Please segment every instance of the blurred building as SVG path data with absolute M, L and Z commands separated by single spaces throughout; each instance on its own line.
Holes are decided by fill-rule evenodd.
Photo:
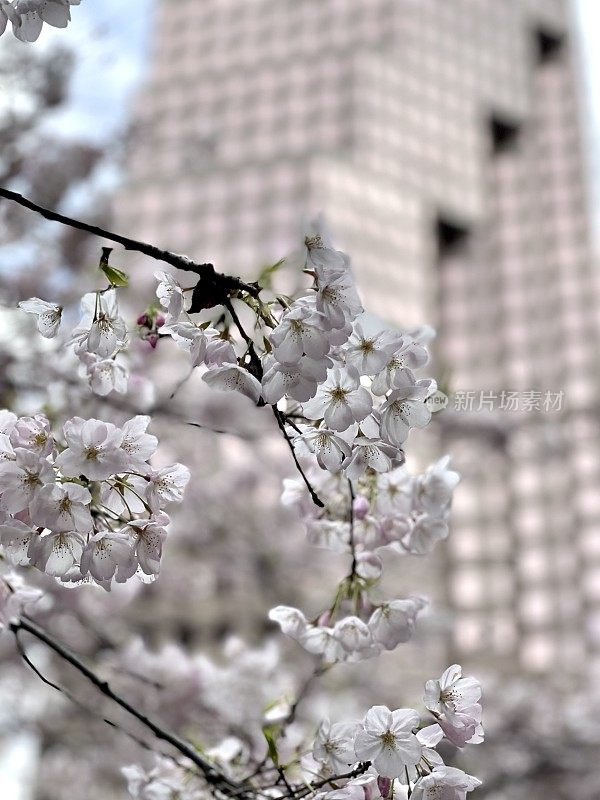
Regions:
M 137 104 L 127 184 L 117 204 L 121 229 L 228 270 L 250 274 L 294 248 L 303 214 L 323 209 L 341 247 L 351 253 L 366 307 L 403 328 L 430 321 L 438 327 L 437 374 L 452 394 L 449 409 L 438 417 L 437 436 L 452 453 L 465 481 L 457 494 L 453 532 L 432 584 L 454 613 L 447 646 L 471 665 L 481 656 L 509 669 L 578 668 L 600 638 L 600 453 L 597 292 L 590 254 L 577 90 L 576 45 L 570 26 L 570 3 L 559 0 L 164 0 L 158 3 L 154 53 L 148 83 Z

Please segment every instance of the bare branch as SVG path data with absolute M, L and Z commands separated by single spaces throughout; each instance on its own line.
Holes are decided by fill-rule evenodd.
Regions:
M 161 249 L 153 245 L 126 237 L 101 228 L 97 226 L 64 215 L 41 206 L 16 192 L 0 187 L 0 197 L 3 197 L 39 214 L 45 218 L 108 240 L 121 245 L 127 250 L 141 253 L 156 260 L 165 262 L 178 269 L 197 274 L 206 286 L 206 294 L 211 297 L 216 288 L 226 296 L 229 292 L 243 291 L 255 297 L 260 293 L 260 286 L 256 283 L 247 283 L 236 277 L 216 272 L 212 264 L 208 263 L 201 264 L 193 261 L 186 256 Z
M 274 404 L 272 408 L 279 427 L 289 446 L 296 466 L 310 494 L 311 498 L 315 505 L 321 508 L 324 508 L 324 504 L 313 488 L 302 468 L 296 455 L 293 443 L 285 428 L 285 422 L 281 413 Z
M 138 710 L 110 687 L 108 683 L 100 678 L 73 653 L 51 635 L 32 621 L 21 618 L 18 622 L 11 623 L 10 628 L 16 637 L 20 631 L 25 631 L 39 640 L 76 669 L 105 696 L 114 702 L 136 719 L 159 739 L 168 743 L 197 766 L 207 782 L 227 797 L 250 798 L 250 793 L 218 771 L 211 763 L 206 760 L 189 744 Z M 55 688 L 59 687 L 45 679 L 27 657 L 27 662 L 44 681 Z

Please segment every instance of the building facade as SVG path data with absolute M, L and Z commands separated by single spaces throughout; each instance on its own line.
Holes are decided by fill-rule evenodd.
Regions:
M 449 449 L 464 481 L 456 496 L 453 534 L 438 561 L 432 592 L 453 610 L 447 629 L 449 655 L 486 660 L 514 669 L 578 668 L 600 642 L 600 385 L 597 289 L 591 254 L 577 90 L 576 44 L 570 23 L 570 3 L 555 0 L 159 0 L 154 50 L 149 80 L 137 103 L 127 182 L 116 204 L 119 224 L 136 236 L 218 265 L 221 270 L 251 275 L 294 248 L 303 216 L 323 209 L 339 246 L 350 253 L 366 307 L 400 328 L 428 322 L 438 327 L 434 366 L 451 403 L 437 419 L 425 450 Z

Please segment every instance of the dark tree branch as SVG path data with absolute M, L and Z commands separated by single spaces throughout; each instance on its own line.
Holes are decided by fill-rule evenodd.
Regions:
M 255 283 L 247 283 L 236 277 L 216 272 L 212 264 L 208 263 L 201 264 L 193 261 L 186 256 L 161 249 L 153 245 L 126 237 L 45 208 L 24 197 L 19 193 L 0 187 L 0 196 L 39 214 L 45 218 L 108 240 L 121 245 L 127 250 L 141 253 L 156 260 L 165 262 L 178 269 L 194 273 L 200 277 L 199 291 L 205 291 L 207 295 L 212 295 L 215 288 L 226 295 L 236 291 L 244 291 L 255 297 L 260 293 L 260 287 Z
M 10 628 L 17 638 L 19 631 L 26 631 L 43 643 L 64 660 L 76 669 L 105 696 L 114 702 L 136 719 L 160 740 L 166 742 L 191 761 L 198 767 L 205 780 L 213 787 L 227 797 L 250 798 L 250 793 L 218 771 L 211 763 L 206 760 L 192 746 L 169 731 L 131 705 L 128 701 L 112 690 L 108 683 L 100 678 L 75 655 L 51 635 L 32 621 L 21 618 L 18 622 L 11 623 Z M 60 688 L 43 677 L 27 657 L 27 662 L 44 681 L 55 688 Z
M 310 494 L 312 500 L 314 504 L 321 508 L 324 508 L 324 504 L 313 488 L 302 468 L 296 455 L 293 443 L 285 428 L 285 422 L 282 414 L 274 404 L 272 408 L 279 427 L 290 448 L 295 464 Z
M 16 645 L 20 655 L 23 660 L 43 683 L 49 686 L 67 697 L 76 706 L 86 713 L 98 716 L 93 710 L 89 708 L 76 697 L 66 688 L 54 682 L 43 674 L 39 668 L 35 665 L 28 655 L 19 637 L 19 631 L 14 632 Z M 124 734 L 142 748 L 154 754 L 158 754 L 165 758 L 171 759 L 179 766 L 181 766 L 172 756 L 164 752 L 155 750 L 150 744 L 127 730 L 117 723 L 103 716 L 99 715 L 103 722 L 112 728 Z
M 355 521 L 354 505 L 355 495 L 351 479 L 348 479 L 349 492 L 350 496 L 349 516 L 350 534 L 350 543 L 352 556 L 352 560 L 350 578 L 352 582 L 356 576 L 357 562 L 357 558 L 354 527 Z
M 371 762 L 361 762 L 352 770 L 345 773 L 327 778 L 311 784 L 310 787 L 305 786 L 295 791 L 295 797 L 300 798 L 306 797 L 308 795 L 313 791 L 321 788 L 329 784 L 335 786 L 337 781 L 354 778 L 363 774 L 368 770 L 371 765 Z

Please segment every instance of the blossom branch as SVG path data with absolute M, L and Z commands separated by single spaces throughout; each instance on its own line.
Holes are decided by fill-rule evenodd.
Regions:
M 198 274 L 200 279 L 209 283 L 212 288 L 217 288 L 226 294 L 237 291 L 243 291 L 255 297 L 260 293 L 260 287 L 255 283 L 247 283 L 236 277 L 216 272 L 212 264 L 208 263 L 197 263 L 186 256 L 162 249 L 150 244 L 117 234 L 89 223 L 66 216 L 41 206 L 16 192 L 0 187 L 0 196 L 39 214 L 45 218 L 108 240 L 121 245 L 127 250 L 137 252 L 159 261 L 165 262 L 178 269 Z
M 323 787 L 329 784 L 335 786 L 338 781 L 355 778 L 365 773 L 371 765 L 371 762 L 367 761 L 368 762 L 361 762 L 357 767 L 346 773 L 329 777 L 312 784 L 309 786 L 304 786 L 296 790 L 294 796 L 297 798 L 301 798 L 305 797 L 315 790 Z
M 168 743 L 197 766 L 207 782 L 227 797 L 243 797 L 248 794 L 240 791 L 240 787 L 221 773 L 205 759 L 189 744 L 164 728 L 137 709 L 112 689 L 108 683 L 100 678 L 76 656 L 50 634 L 33 622 L 22 618 L 17 622 L 11 623 L 10 627 L 16 638 L 20 631 L 25 631 L 42 642 L 60 657 L 76 669 L 96 688 L 105 696 L 114 702 L 136 719 L 159 739 Z M 27 658 L 27 663 L 32 666 L 31 662 Z M 34 667 L 36 674 L 41 674 Z M 50 682 L 44 678 L 45 684 Z M 55 684 L 49 683 L 56 688 Z
M 67 689 L 48 678 L 33 662 L 27 653 L 23 644 L 19 636 L 19 631 L 13 630 L 16 646 L 20 656 L 27 665 L 45 685 L 49 686 L 67 697 L 69 701 L 88 714 L 94 714 L 94 712 L 84 704 Z M 138 737 L 114 721 L 100 715 L 101 719 L 110 727 L 124 734 L 142 748 L 153 754 L 159 753 L 161 756 L 174 760 L 172 756 L 164 752 L 155 750 L 149 743 Z
M 324 508 L 324 504 L 315 491 L 307 477 L 296 455 L 293 443 L 285 428 L 285 423 L 280 412 L 274 404 L 272 408 L 279 427 L 290 448 L 295 464 L 310 494 L 312 500 L 314 504 L 321 508 Z
M 355 495 L 351 479 L 348 479 L 349 492 L 350 496 L 349 516 L 350 536 L 350 544 L 352 556 L 352 560 L 350 576 L 350 581 L 353 582 L 356 576 L 357 560 L 354 526 L 355 519 L 354 506 Z

